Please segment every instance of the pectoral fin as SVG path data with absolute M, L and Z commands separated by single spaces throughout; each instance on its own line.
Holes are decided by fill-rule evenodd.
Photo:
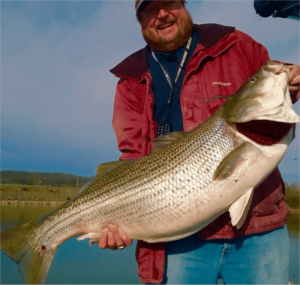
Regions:
M 216 180 L 216 179 L 221 180 L 228 178 L 235 170 L 245 162 L 251 154 L 251 150 L 253 147 L 251 144 L 247 143 L 243 143 L 227 155 L 221 162 L 217 168 L 214 173 L 213 179 Z
M 237 229 L 241 228 L 246 218 L 251 204 L 254 191 L 252 190 L 255 188 L 251 188 L 234 202 L 230 207 L 229 210 L 232 225 L 237 227 Z

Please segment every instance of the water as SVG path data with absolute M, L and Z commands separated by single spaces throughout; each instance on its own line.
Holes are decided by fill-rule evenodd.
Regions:
M 135 244 L 132 246 L 119 251 L 102 250 L 96 245 L 90 246 L 88 240 L 84 240 L 79 242 L 75 237 L 63 243 L 57 251 L 51 265 L 45 284 L 140 284 L 137 272 L 137 265 L 135 259 Z M 43 205 L 20 205 L 16 206 L 8 205 L 1 205 L 1 228 L 4 229 L 16 226 L 25 222 L 37 220 L 42 216 L 54 209 L 56 207 Z M 22 284 L 23 282 L 18 271 L 17 266 L 18 265 L 1 253 L 1 284 Z
M 132 246 L 120 251 L 100 250 L 97 245 L 89 245 L 88 240 L 78 241 L 74 237 L 61 245 L 57 251 L 49 271 L 45 284 L 139 284 L 139 278 L 137 274 L 137 265 L 135 259 L 135 242 Z M 16 206 L 8 205 L 1 205 L 1 227 L 2 229 L 16 226 L 25 222 L 36 220 L 56 207 L 41 205 L 20 205 Z M 293 214 L 289 216 L 288 227 L 290 239 L 290 258 L 289 279 L 292 284 L 299 284 L 299 214 Z M 17 265 L 3 254 L 1 254 L 1 284 L 23 284 L 22 280 L 18 272 Z

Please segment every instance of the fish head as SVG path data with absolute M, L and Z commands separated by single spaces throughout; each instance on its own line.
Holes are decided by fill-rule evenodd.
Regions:
M 224 116 L 227 122 L 234 124 L 239 131 L 251 138 L 264 144 L 273 144 L 281 140 L 288 132 L 292 128 L 293 123 L 300 122 L 300 118 L 293 109 L 289 89 L 289 83 L 290 71 L 288 67 L 282 64 L 276 62 L 268 61 L 241 86 L 227 101 L 222 107 Z
M 268 120 L 289 123 L 295 123 L 300 121 L 299 117 L 292 108 L 292 104 L 289 92 L 289 80 L 290 72 L 289 68 L 282 64 L 270 61 L 268 61 L 241 86 L 228 100 L 224 105 L 224 109 L 223 113 L 227 121 L 236 123 L 247 122 L 253 120 Z

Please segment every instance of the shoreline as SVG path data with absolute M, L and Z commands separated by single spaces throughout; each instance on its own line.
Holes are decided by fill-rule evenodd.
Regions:
M 58 205 L 58 206 L 67 201 L 38 201 L 30 200 L 25 201 L 13 200 L 0 200 L 0 205 L 9 205 L 26 204 L 39 204 L 54 205 Z M 290 209 L 290 214 L 299 214 L 300 216 L 300 209 Z
M 290 214 L 300 214 L 300 209 L 290 209 Z
M 26 201 L 12 200 L 1 200 L 0 203 L 2 205 L 8 205 L 25 204 L 39 204 L 58 205 L 62 204 L 67 201 L 33 201 L 35 200 L 30 201 Z

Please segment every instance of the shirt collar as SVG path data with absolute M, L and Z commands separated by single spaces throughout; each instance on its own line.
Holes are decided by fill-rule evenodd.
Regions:
M 140 80 L 143 74 L 144 74 L 148 71 L 149 67 L 148 61 L 147 57 L 148 51 L 147 47 L 146 47 L 134 53 L 128 57 L 116 66 L 109 71 L 114 74 L 118 77 L 130 78 L 131 79 Z M 208 49 L 227 36 L 235 30 L 235 27 L 224 26 L 216 24 L 204 24 L 200 25 L 193 25 L 193 31 L 195 31 L 198 36 L 198 44 L 203 45 L 204 49 Z

